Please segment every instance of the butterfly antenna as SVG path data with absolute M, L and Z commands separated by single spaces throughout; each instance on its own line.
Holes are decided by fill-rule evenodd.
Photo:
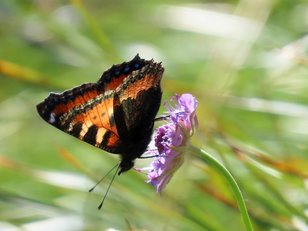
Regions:
M 117 168 L 111 180 L 110 184 L 109 184 L 106 192 L 99 206 L 98 207 L 99 211 L 101 209 L 107 196 L 111 186 L 114 180 L 116 175 L 117 175 L 120 165 L 118 163 Z M 117 166 L 113 167 L 113 170 L 115 167 Z
M 118 165 L 119 167 L 119 164 L 117 164 L 111 168 L 107 173 L 108 174 L 105 174 L 92 188 L 88 191 L 91 192 L 98 186 L 96 185 L 98 185 L 113 171 Z

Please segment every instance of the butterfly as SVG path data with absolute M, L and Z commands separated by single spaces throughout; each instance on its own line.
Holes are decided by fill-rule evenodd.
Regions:
M 103 73 L 99 80 L 95 83 L 86 83 L 61 93 L 52 93 L 43 101 L 37 105 L 37 112 L 46 122 L 59 129 L 87 143 L 111 153 L 119 154 L 121 158 L 119 165 L 119 175 L 124 172 L 130 170 L 134 165 L 134 160 L 140 157 L 146 150 L 152 136 L 155 117 L 159 109 L 161 102 L 162 92 L 160 84 L 164 69 L 161 63 L 157 63 L 152 60 L 145 60 L 136 55 L 131 61 L 120 64 L 114 65 Z

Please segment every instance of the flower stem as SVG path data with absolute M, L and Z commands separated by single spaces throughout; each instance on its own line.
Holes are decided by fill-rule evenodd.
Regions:
M 217 171 L 223 175 L 230 185 L 234 194 L 236 200 L 245 226 L 247 231 L 253 231 L 252 223 L 251 223 L 247 209 L 245 204 L 244 199 L 239 187 L 234 178 L 228 170 L 217 160 L 209 154 L 203 150 L 195 147 L 194 146 L 190 146 L 189 151 L 192 153 L 196 154 L 203 160 L 207 162 L 210 166 L 214 167 Z

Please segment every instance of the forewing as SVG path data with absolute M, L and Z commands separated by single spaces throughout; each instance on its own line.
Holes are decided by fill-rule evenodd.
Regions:
M 125 79 L 121 87 L 116 89 L 114 97 L 114 116 L 119 136 L 126 141 L 137 141 L 144 138 L 143 136 L 147 136 L 152 133 L 153 123 L 160 106 L 162 94 L 160 84 L 161 78 L 164 70 L 160 63 L 154 63 L 153 61 L 149 61 L 142 69 L 132 72 L 129 77 Z
M 64 92 L 60 94 L 51 93 L 44 101 L 37 105 L 37 110 L 40 115 L 46 122 L 71 135 L 90 144 L 110 152 L 117 153 L 117 148 L 120 142 L 118 132 L 114 123 L 113 110 L 113 91 L 106 91 L 102 88 L 98 89 L 97 84 L 92 83 L 88 83 Z

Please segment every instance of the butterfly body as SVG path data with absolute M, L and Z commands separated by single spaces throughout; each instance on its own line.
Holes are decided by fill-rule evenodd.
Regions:
M 134 160 L 142 155 L 146 149 L 150 141 L 153 130 L 154 120 L 160 106 L 162 93 L 160 83 L 162 76 L 164 70 L 160 63 L 156 63 L 152 60 L 146 60 L 142 59 L 137 55 L 133 60 L 116 65 L 105 71 L 97 83 L 87 83 L 59 94 L 55 93 L 51 93 L 44 101 L 37 105 L 37 110 L 40 116 L 47 122 L 57 128 L 79 139 L 108 152 L 119 154 L 121 158 L 119 174 L 132 168 L 134 164 Z

